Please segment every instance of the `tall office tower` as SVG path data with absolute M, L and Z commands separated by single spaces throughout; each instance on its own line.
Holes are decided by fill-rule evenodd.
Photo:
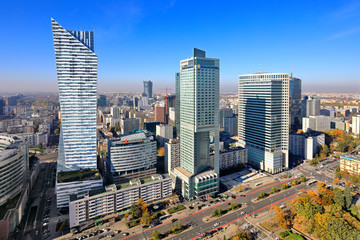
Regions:
M 177 136 L 181 135 L 180 134 L 180 73 L 176 73 L 175 75 L 176 83 L 176 87 L 175 110 L 175 124 Z
M 147 80 L 149 81 L 143 81 L 144 87 L 144 91 L 143 95 L 149 97 L 147 98 L 152 98 L 152 90 L 153 84 L 151 80 Z
M 248 157 L 249 163 L 256 167 L 272 173 L 276 173 L 288 168 L 288 147 L 289 125 L 289 74 L 283 73 L 256 73 L 256 74 L 239 75 L 239 101 L 238 130 L 239 142 L 241 146 L 248 148 Z
M 5 100 L 1 99 L 0 100 L 0 115 L 4 115 Z
M 315 116 L 320 115 L 320 98 L 316 96 L 304 96 L 303 100 L 301 102 L 301 109 L 302 117 L 304 117 Z
M 180 155 L 181 159 L 180 166 L 174 169 L 174 173 L 181 181 L 181 185 L 176 187 L 186 199 L 190 199 L 209 196 L 214 194 L 218 191 L 219 163 L 219 63 L 219 59 L 206 58 L 205 51 L 193 48 L 193 56 L 185 60 L 180 61 L 180 129 Z M 210 162 L 210 136 L 214 136 L 215 141 L 214 154 L 214 160 Z
M 78 197 L 85 196 L 88 191 L 101 188 L 103 184 L 100 176 L 97 170 L 96 139 L 97 85 L 97 56 L 94 52 L 94 36 L 93 32 L 87 31 L 74 31 L 66 30 L 53 19 L 51 19 L 59 90 L 59 97 L 62 121 L 61 124 L 57 165 L 57 177 L 56 186 L 57 208 L 67 208 L 69 204 L 70 195 L 74 194 Z
M 101 107 L 106 107 L 107 103 L 107 100 L 105 95 L 100 95 L 98 98 L 98 106 Z
M 59 98 L 62 117 L 57 171 L 63 171 L 84 168 L 97 168 L 96 145 L 96 122 L 97 92 L 97 56 L 94 52 L 94 34 L 90 31 L 73 31 L 65 29 L 52 19 L 52 27 L 59 91 Z
M 290 125 L 290 130 L 292 131 L 296 131 L 301 128 L 302 119 L 301 112 L 301 79 L 295 78 L 291 76 L 289 80 L 289 111 L 290 117 L 289 121 Z

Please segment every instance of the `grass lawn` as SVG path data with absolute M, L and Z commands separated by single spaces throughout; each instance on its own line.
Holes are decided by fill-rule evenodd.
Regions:
M 267 222 L 260 223 L 260 225 L 270 231 L 274 231 L 278 229 L 279 228 L 278 225 L 273 223 L 269 221 L 265 221 Z
M 131 228 L 136 226 L 140 224 L 140 219 L 141 218 L 137 219 L 131 221 L 127 223 L 126 224 L 128 228 Z
M 185 209 L 185 206 L 183 205 L 179 205 L 179 206 L 171 208 L 167 210 L 170 214 L 173 214 L 174 213 Z

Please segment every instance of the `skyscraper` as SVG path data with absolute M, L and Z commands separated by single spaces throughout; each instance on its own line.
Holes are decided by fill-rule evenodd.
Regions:
M 180 134 L 180 73 L 176 73 L 175 76 L 176 83 L 176 87 L 175 110 L 175 124 L 177 135 L 178 137 Z
M 190 199 L 209 196 L 218 191 L 219 157 L 219 63 L 219 59 L 206 58 L 205 51 L 193 48 L 193 56 L 185 60 L 180 61 L 180 145 L 180 167 L 175 168 L 174 172 L 181 180 L 181 185 L 180 190 L 186 199 Z M 215 141 L 214 156 L 214 160 L 210 161 L 210 135 L 214 136 Z
M 283 73 L 256 73 L 256 74 L 239 75 L 239 101 L 238 128 L 239 142 L 241 146 L 248 148 L 248 159 L 250 164 L 256 167 L 272 173 L 276 173 L 288 168 L 288 146 L 289 124 L 289 74 Z
M 78 31 L 66 30 L 51 18 L 56 64 L 59 92 L 59 97 L 62 121 L 61 126 L 58 159 L 58 171 L 66 171 L 84 168 L 97 168 L 96 145 L 96 119 L 97 97 L 97 56 L 94 52 L 94 33 L 91 31 Z
M 148 97 L 148 98 L 152 98 L 152 90 L 153 84 L 151 80 L 147 80 L 149 81 L 143 81 L 144 87 L 144 95 Z
M 290 120 L 289 118 L 290 126 L 290 130 L 295 131 L 302 128 L 301 127 L 302 120 L 301 117 L 301 79 L 295 78 L 291 76 L 289 80 L 289 108 Z

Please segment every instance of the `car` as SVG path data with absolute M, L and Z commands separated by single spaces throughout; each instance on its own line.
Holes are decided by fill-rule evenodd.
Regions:
M 230 196 L 234 199 L 237 197 L 234 195 Z
M 174 218 L 176 219 L 173 219 L 170 221 L 174 222 L 178 220 L 179 219 Z
M 114 232 L 118 234 L 119 232 L 120 234 L 121 230 L 114 230 Z
M 128 234 L 130 233 L 125 232 L 121 235 L 126 236 L 130 235 Z
M 220 225 L 221 224 L 217 222 L 217 223 L 214 224 L 214 227 L 216 227 Z
M 239 214 L 244 215 L 246 213 L 243 211 Z

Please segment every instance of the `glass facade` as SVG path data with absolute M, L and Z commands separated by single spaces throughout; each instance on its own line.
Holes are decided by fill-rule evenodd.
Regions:
M 264 169 L 269 169 L 276 168 L 276 172 L 288 167 L 288 142 L 289 120 L 289 75 L 285 74 L 257 73 L 258 74 L 239 75 L 239 100 L 238 129 L 239 143 L 244 147 L 248 148 L 249 160 L 257 167 Z M 282 156 L 276 152 L 283 152 Z
M 61 126 L 58 159 L 58 171 L 64 171 L 85 168 L 97 168 L 96 147 L 96 119 L 97 97 L 97 56 L 94 52 L 94 36 L 93 32 L 85 31 L 78 31 L 66 30 L 53 19 L 51 19 L 55 54 L 59 93 L 59 97 L 61 113 Z

